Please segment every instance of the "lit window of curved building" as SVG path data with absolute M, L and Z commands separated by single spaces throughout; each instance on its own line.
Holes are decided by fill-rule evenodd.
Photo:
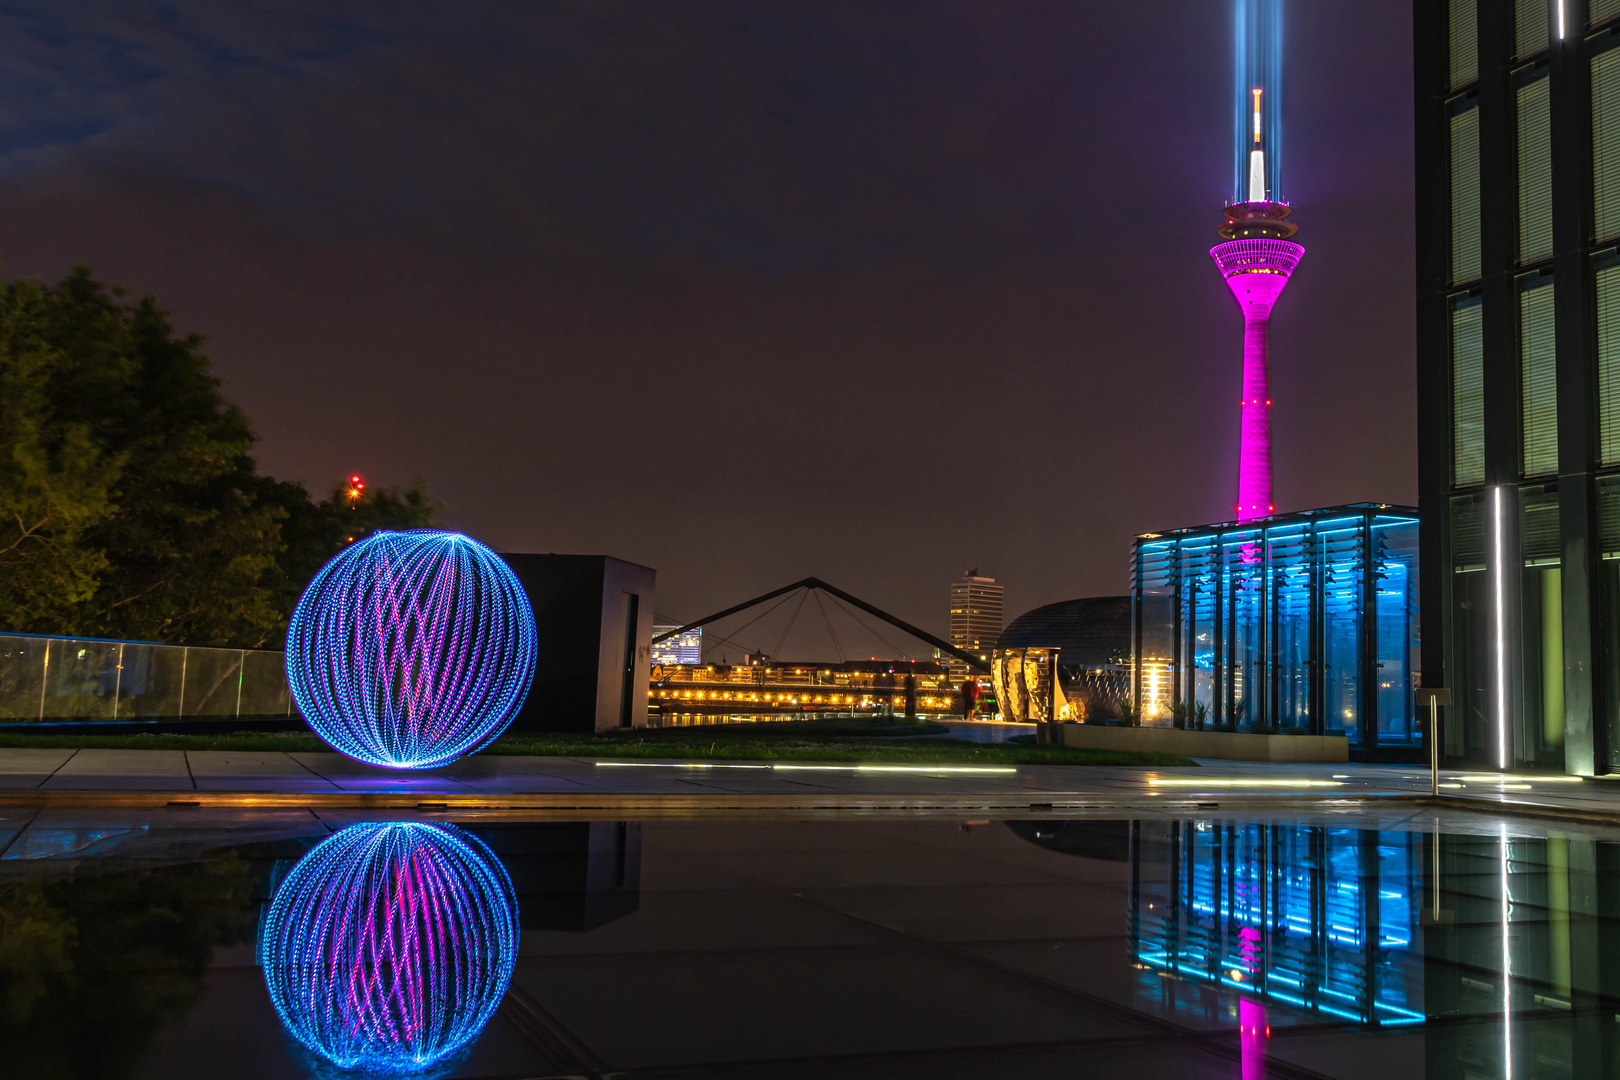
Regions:
M 1036 608 L 1016 618 L 1000 636 L 990 658 L 996 694 L 1003 719 L 1011 722 L 1078 721 L 1113 719 L 1124 716 L 1130 704 L 1130 659 L 1131 597 L 1107 596 L 1062 601 Z M 1058 672 L 1055 686 L 1051 675 L 1055 663 Z

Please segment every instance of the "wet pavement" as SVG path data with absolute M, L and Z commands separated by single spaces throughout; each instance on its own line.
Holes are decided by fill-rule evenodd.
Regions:
M 1205 762 L 1197 767 L 955 766 L 571 758 L 480 755 L 437 770 L 414 771 L 378 769 L 333 753 L 0 749 L 0 801 L 13 804 L 147 795 L 161 804 L 171 796 L 194 797 L 206 804 L 274 797 L 285 805 L 329 805 L 361 797 L 408 805 L 438 798 L 465 805 L 572 807 L 638 807 L 678 801 L 687 806 L 816 807 L 1068 808 L 1106 805 L 1139 806 L 1170 802 L 1199 806 L 1214 800 L 1225 806 L 1277 798 L 1323 802 L 1426 798 L 1431 784 L 1427 770 L 1410 766 Z M 1564 777 L 1554 774 L 1508 775 L 1446 769 L 1442 776 L 1442 796 L 1464 805 L 1585 816 L 1620 815 L 1620 780 Z
M 840 1077 L 1334 1078 L 1601 1077 L 1620 1063 L 1620 830 L 1424 808 L 1301 813 L 1280 802 L 1273 813 L 1227 816 L 1150 811 L 1001 819 L 943 815 L 907 820 L 525 820 L 522 814 L 383 815 L 344 810 L 0 808 L 0 920 L 29 930 L 29 949 L 0 949 L 0 1040 L 8 1076 L 361 1078 L 322 1056 L 373 1067 L 401 1051 L 442 1055 L 416 1075 L 467 1077 Z M 368 858 L 354 840 L 383 838 L 416 876 L 460 900 L 448 924 L 403 905 L 290 905 Z M 459 853 L 502 888 L 475 890 L 443 855 Z M 332 963 L 284 965 L 279 957 L 302 948 L 328 949 Z M 402 920 L 417 936 L 376 934 L 379 924 Z M 366 950 L 392 941 L 385 963 Z M 340 901 L 365 889 L 330 888 Z

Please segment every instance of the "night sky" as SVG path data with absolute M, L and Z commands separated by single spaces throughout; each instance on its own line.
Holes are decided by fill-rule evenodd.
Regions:
M 57 277 L 77 262 L 172 309 L 178 330 L 203 334 L 224 389 L 255 421 L 263 471 L 324 491 L 352 470 L 376 484 L 425 478 L 451 525 L 505 550 L 610 553 L 659 569 L 658 613 L 687 619 L 811 573 L 943 633 L 948 581 L 972 564 L 1006 582 L 1009 616 L 1054 599 L 1126 591 L 1129 539 L 1138 532 L 1227 519 L 1235 498 L 1241 318 L 1207 255 L 1232 178 L 1230 7 L 1220 0 L 1142 4 L 1052 0 L 501 2 L 36 3 L 0 15 L 0 271 Z M 1274 447 L 1278 510 L 1416 498 L 1410 5 L 1295 0 L 1287 29 L 1285 190 L 1308 253 L 1273 317 Z

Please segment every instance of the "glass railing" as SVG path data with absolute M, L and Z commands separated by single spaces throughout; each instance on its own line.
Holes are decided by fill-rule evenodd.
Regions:
M 281 651 L 204 648 L 142 642 L 0 634 L 0 722 L 100 721 L 277 717 L 291 716 L 292 704 L 285 673 L 284 655 Z

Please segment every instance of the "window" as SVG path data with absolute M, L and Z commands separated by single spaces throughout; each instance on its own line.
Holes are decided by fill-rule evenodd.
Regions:
M 1453 689 L 1453 713 L 1442 729 L 1446 754 L 1484 753 L 1493 727 L 1490 687 L 1493 668 L 1491 643 L 1494 603 L 1491 575 L 1486 572 L 1487 528 L 1487 493 L 1454 496 L 1451 500 L 1452 616 L 1453 631 L 1447 659 L 1447 679 Z
M 1610 49 L 1592 57 L 1593 182 L 1595 230 L 1598 239 L 1607 239 L 1620 233 L 1620 49 Z
M 1451 169 L 1451 281 L 1461 282 L 1477 279 L 1481 272 L 1480 215 L 1480 162 L 1477 99 L 1467 99 L 1461 103 L 1461 110 L 1451 117 L 1450 147 Z M 1617 177 L 1616 203 L 1620 209 L 1620 177 Z
M 1544 67 L 1534 79 L 1519 87 L 1517 92 L 1518 162 L 1519 260 L 1526 263 L 1551 257 L 1553 245 L 1552 214 L 1549 80 Z
M 1478 67 L 1477 0 L 1450 0 L 1449 12 L 1450 78 L 1453 89 L 1476 80 Z
M 1620 14 L 1620 0 L 1590 0 L 1589 7 L 1590 24 L 1597 25 Z
M 1520 279 L 1521 428 L 1523 473 L 1528 476 L 1556 473 L 1558 465 L 1557 436 L 1556 354 L 1554 336 L 1554 293 L 1551 273 L 1527 275 Z
M 1521 748 L 1530 750 L 1539 765 L 1562 765 L 1565 724 L 1559 502 L 1555 486 L 1526 487 L 1520 491 L 1520 541 L 1523 558 L 1520 603 L 1521 644 L 1520 701 Z
M 1620 250 L 1611 249 L 1598 257 L 1595 278 L 1596 306 L 1599 443 L 1600 465 L 1620 464 Z
M 1600 669 L 1604 677 L 1598 680 L 1601 691 L 1601 722 L 1607 734 L 1607 760 L 1611 771 L 1620 766 L 1620 475 L 1597 478 L 1597 509 L 1601 560 L 1599 564 L 1599 605 L 1595 619 Z
M 1515 55 L 1520 58 L 1529 57 L 1547 48 L 1549 27 L 1549 9 L 1548 0 L 1515 0 Z
M 1483 351 L 1482 314 L 1479 295 L 1455 298 L 1452 305 L 1452 387 L 1454 439 L 1454 481 L 1457 486 L 1476 485 L 1484 482 Z

